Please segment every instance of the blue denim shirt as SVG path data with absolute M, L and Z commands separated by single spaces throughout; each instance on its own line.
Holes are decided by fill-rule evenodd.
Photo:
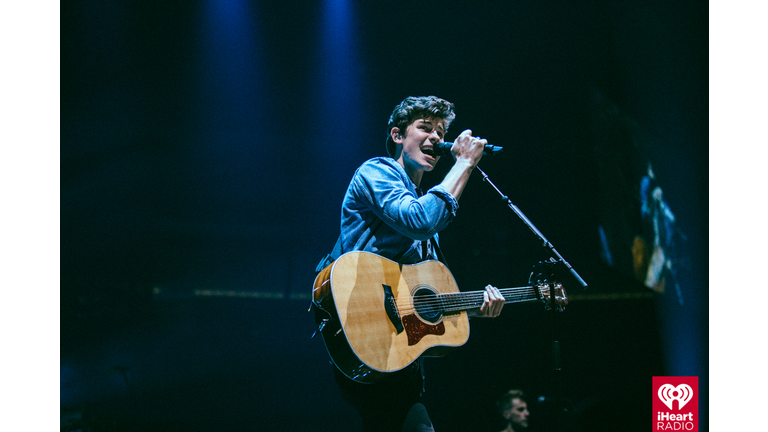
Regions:
M 455 215 L 458 208 L 458 202 L 441 184 L 434 187 L 420 197 L 416 186 L 410 179 L 402 166 L 392 158 L 378 157 L 367 161 L 358 168 L 351 181 L 342 204 L 341 225 L 341 253 L 353 251 L 369 251 L 404 264 L 412 264 L 423 260 L 422 249 L 425 244 L 428 248 L 427 255 L 428 259 L 436 259 L 437 255 L 430 242 L 423 242 L 433 237 L 437 240 L 437 233 L 447 227 Z

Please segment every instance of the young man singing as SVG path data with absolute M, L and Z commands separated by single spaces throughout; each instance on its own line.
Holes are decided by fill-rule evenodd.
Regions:
M 365 162 L 355 171 L 342 203 L 340 244 L 341 254 L 353 251 L 369 251 L 402 264 L 411 264 L 431 259 L 442 260 L 437 233 L 446 228 L 456 214 L 459 200 L 473 170 L 481 159 L 487 141 L 473 136 L 471 130 L 465 130 L 456 139 L 451 149 L 454 164 L 441 183 L 423 193 L 419 188 L 424 173 L 432 171 L 441 157 L 437 149 L 455 116 L 453 104 L 436 96 L 408 97 L 395 107 L 388 123 L 387 151 L 390 157 L 376 157 Z M 423 389 L 423 366 L 419 360 L 373 384 L 362 384 L 349 379 L 336 369 L 336 379 L 343 397 L 363 416 L 364 431 L 433 431 L 432 424 L 420 397 Z M 484 302 L 480 308 L 468 311 L 471 317 L 497 317 L 503 308 L 504 300 L 498 289 L 489 285 L 484 291 Z

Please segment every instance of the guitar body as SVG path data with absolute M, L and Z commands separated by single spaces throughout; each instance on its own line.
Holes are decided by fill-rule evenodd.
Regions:
M 444 313 L 433 307 L 439 294 L 458 293 L 459 289 L 450 271 L 440 261 L 428 261 L 411 265 L 402 265 L 370 252 L 351 252 L 341 256 L 317 275 L 313 292 L 313 300 L 323 321 L 321 332 L 330 357 L 341 372 L 351 379 L 363 383 L 374 383 L 390 373 L 405 368 L 420 356 L 442 356 L 467 342 L 469 335 L 469 322 L 466 312 Z

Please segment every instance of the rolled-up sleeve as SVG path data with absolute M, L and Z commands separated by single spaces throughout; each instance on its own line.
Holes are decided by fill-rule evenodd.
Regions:
M 414 192 L 403 186 L 403 174 L 396 167 L 383 164 L 374 165 L 368 164 L 362 166 L 353 178 L 352 185 L 354 192 L 360 200 L 388 225 L 403 235 L 416 240 L 427 240 L 446 227 L 456 214 L 458 204 L 455 198 L 440 185 L 433 187 L 425 195 L 418 197 Z
M 455 217 L 459 206 L 456 198 L 447 191 L 443 185 L 437 185 L 429 190 L 427 194 L 434 194 L 445 202 L 448 207 L 446 208 L 450 213 L 452 217 Z

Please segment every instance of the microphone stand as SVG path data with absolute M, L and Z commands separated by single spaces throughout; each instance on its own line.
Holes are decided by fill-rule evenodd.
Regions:
M 562 256 L 546 238 L 506 195 L 501 192 L 484 171 L 476 167 L 483 177 L 483 180 L 491 185 L 514 212 L 538 238 L 544 247 L 558 259 L 550 257 L 549 261 L 543 261 L 535 266 L 528 283 L 550 283 L 549 293 L 550 297 L 548 307 L 552 314 L 552 342 L 553 374 L 555 389 L 555 431 L 559 429 L 560 418 L 563 410 L 561 377 L 562 369 L 560 361 L 560 347 L 558 339 L 556 312 L 564 310 L 556 301 L 555 275 L 558 269 L 562 267 L 567 268 L 577 281 L 586 289 L 587 284 L 576 271 Z
M 475 168 L 483 175 L 483 181 L 487 182 L 501 195 L 502 199 L 506 201 L 508 205 L 539 239 L 542 243 L 543 247 L 547 248 L 553 255 L 557 257 L 583 287 L 587 289 L 587 284 L 576 271 L 562 256 L 546 238 L 518 208 L 518 207 L 513 204 L 506 195 L 502 193 L 490 179 L 487 174 L 478 167 Z

